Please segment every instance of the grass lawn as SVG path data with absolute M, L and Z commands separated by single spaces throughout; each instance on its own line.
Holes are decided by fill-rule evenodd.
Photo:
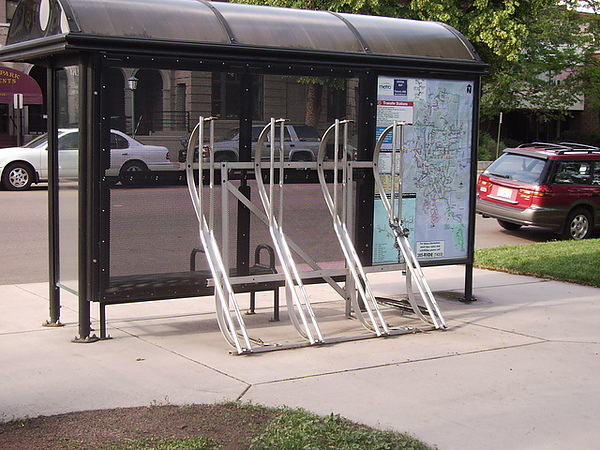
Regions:
M 586 285 L 600 287 L 600 239 L 589 239 L 578 241 L 557 241 L 511 246 L 505 246 L 477 249 L 475 253 L 475 267 L 509 272 L 516 274 L 532 276 L 576 283 Z
M 108 450 L 210 450 L 225 449 L 274 450 L 330 449 L 343 450 L 433 450 L 428 446 L 410 435 L 370 427 L 352 422 L 338 415 L 319 416 L 299 408 L 272 408 L 246 403 L 229 402 L 215 405 L 187 405 L 183 406 L 165 405 L 72 413 L 46 417 L 29 418 L 0 423 L 0 448 L 15 449 Z

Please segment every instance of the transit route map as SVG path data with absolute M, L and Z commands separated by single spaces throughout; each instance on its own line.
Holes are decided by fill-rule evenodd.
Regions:
M 471 160 L 472 156 L 474 91 L 473 82 L 451 80 L 380 76 L 378 80 L 377 115 L 377 139 L 392 122 L 403 122 L 404 150 L 402 188 L 403 197 L 402 208 L 403 227 L 409 229 L 409 241 L 420 261 L 441 261 L 467 258 L 467 246 Z M 389 221 L 378 192 L 376 191 L 374 217 L 373 264 L 396 263 L 402 261 L 389 226 Z M 392 132 L 385 138 L 380 155 L 379 167 L 384 186 L 391 187 L 391 166 Z

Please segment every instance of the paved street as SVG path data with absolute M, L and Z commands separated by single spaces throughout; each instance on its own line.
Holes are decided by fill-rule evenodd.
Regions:
M 0 262 L 2 269 L 0 276 L 0 285 L 19 283 L 44 282 L 48 280 L 47 201 L 47 188 L 42 186 L 26 192 L 16 192 L 0 191 L 0 206 L 2 213 L 2 227 L 0 227 Z M 191 229 L 195 228 L 192 211 L 188 204 L 187 192 L 183 186 L 164 186 L 156 189 L 158 201 L 141 205 L 136 201 L 135 190 L 114 190 L 115 206 L 113 214 L 125 215 L 126 220 L 136 222 L 126 235 L 121 235 L 121 242 L 128 245 L 119 245 L 121 253 L 133 255 L 137 252 L 149 252 L 148 246 L 156 246 L 156 252 L 161 254 L 160 258 L 167 258 L 193 248 L 192 242 L 182 242 L 182 235 L 169 233 L 162 216 L 167 217 L 169 222 L 180 223 L 175 228 L 181 227 L 181 221 L 189 221 Z M 548 241 L 557 237 L 547 230 L 536 227 L 526 227 L 518 231 L 508 231 L 501 228 L 494 219 L 484 219 L 478 216 L 476 222 L 476 248 Z M 315 200 L 313 189 L 307 189 L 306 194 L 293 199 L 295 205 L 299 202 L 307 202 L 299 205 L 298 209 L 303 217 L 321 217 L 324 221 L 322 227 L 313 220 L 310 225 L 312 239 L 316 240 L 315 249 L 325 248 L 320 241 L 336 240 L 334 236 L 323 233 L 313 233 L 314 230 L 327 228 L 329 221 L 320 198 Z M 151 229 L 147 236 L 140 236 L 138 232 L 142 223 Z M 143 218 L 135 218 L 136 212 L 133 208 L 146 211 Z M 131 266 L 130 260 L 123 258 L 121 264 Z M 310 208 L 319 209 L 323 214 L 312 213 Z M 179 258 L 179 264 L 182 260 L 187 264 L 187 258 Z M 309 206 L 313 200 L 318 206 Z M 186 250 L 175 251 L 180 246 Z M 262 239 L 269 239 L 267 233 Z M 172 205 L 166 209 L 165 204 Z M 302 216 L 295 219 L 302 220 Z

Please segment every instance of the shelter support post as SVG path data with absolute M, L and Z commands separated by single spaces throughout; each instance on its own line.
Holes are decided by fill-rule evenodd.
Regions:
M 97 148 L 97 128 L 93 130 L 98 107 L 98 89 L 95 83 L 97 77 L 95 59 L 94 54 L 82 54 L 80 66 L 79 92 L 84 93 L 79 96 L 79 125 L 78 194 L 78 297 L 79 335 L 73 339 L 73 342 L 91 343 L 100 340 L 95 334 L 91 335 L 92 328 L 91 323 L 92 267 L 91 248 L 95 242 L 92 238 L 93 221 L 92 216 L 94 207 L 93 200 L 93 189 L 88 189 L 91 183 L 94 168 L 92 163 L 93 149 Z M 84 152 L 80 149 L 89 149 Z
M 60 290 L 58 286 L 59 278 L 58 213 L 58 155 L 56 150 L 58 146 L 56 133 L 51 131 L 57 129 L 58 107 L 58 79 L 56 69 L 51 65 L 47 71 L 47 77 L 48 107 L 49 111 L 48 118 L 48 128 L 50 132 L 48 136 L 48 225 L 49 247 L 49 320 L 43 324 L 48 327 L 61 326 L 60 317 L 61 300 L 60 295 Z
M 478 300 L 473 296 L 473 264 L 471 262 L 465 265 L 465 281 L 464 296 L 460 298 L 460 302 L 461 301 L 466 303 L 471 302 Z

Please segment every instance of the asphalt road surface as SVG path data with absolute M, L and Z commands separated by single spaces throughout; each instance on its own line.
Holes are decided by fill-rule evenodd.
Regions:
M 45 185 L 26 192 L 0 191 L 0 206 L 2 213 L 2 225 L 0 229 L 0 285 L 48 281 L 47 197 L 48 193 Z M 168 258 L 179 244 L 187 250 L 191 244 L 183 241 L 181 233 L 164 231 L 165 223 L 174 220 L 185 220 L 193 224 L 194 219 L 186 216 L 178 210 L 179 206 L 171 207 L 167 210 L 158 203 L 152 202 L 141 209 L 147 211 L 151 208 L 161 208 L 164 219 L 153 212 L 145 218 L 137 218 L 135 223 L 130 229 L 132 241 L 139 240 L 136 245 L 131 245 L 121 250 L 140 260 L 145 258 L 144 250 L 149 247 L 155 248 L 161 258 Z M 548 241 L 556 239 L 555 235 L 547 230 L 536 227 L 525 227 L 517 231 L 507 231 L 500 227 L 494 219 L 484 219 L 477 215 L 475 248 Z M 324 217 L 323 225 L 310 221 L 308 225 L 310 232 L 311 240 L 316 240 L 315 248 L 320 249 L 319 239 L 336 240 L 332 237 L 314 231 L 330 228 L 330 219 L 324 213 L 316 215 Z M 113 215 L 123 211 L 130 212 L 131 208 L 127 202 L 136 205 L 135 199 L 125 190 L 114 190 L 115 196 Z M 314 199 L 313 194 L 297 196 L 294 203 L 305 201 L 305 205 L 300 205 L 301 216 L 296 219 L 301 222 L 307 217 L 316 217 L 311 211 L 310 201 Z M 160 198 L 169 199 L 176 195 L 181 196 L 185 188 L 181 186 L 165 186 L 156 189 Z M 136 231 L 148 226 L 153 227 L 149 236 L 139 236 Z M 182 210 L 190 211 L 188 199 L 180 201 Z M 132 263 L 124 257 L 122 261 L 125 266 Z M 310 189 L 304 192 L 320 192 Z M 190 225 L 193 233 L 195 225 Z M 268 240 L 268 233 L 264 238 Z

